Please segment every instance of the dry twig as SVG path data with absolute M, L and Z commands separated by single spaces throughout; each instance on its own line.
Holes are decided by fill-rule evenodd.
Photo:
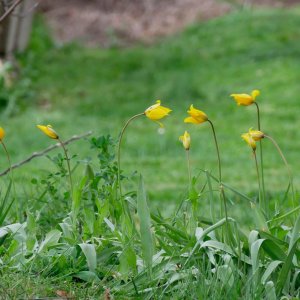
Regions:
M 6 17 L 8 17 L 13 11 L 23 0 L 16 0 L 5 12 L 0 18 L 0 23 L 4 21 Z
M 12 165 L 12 169 L 18 168 L 19 167 L 29 162 L 34 158 L 42 156 L 51 151 L 61 146 L 61 144 L 59 143 L 55 143 L 57 144 L 52 145 L 45 149 L 41 151 L 32 153 L 33 154 L 26 159 L 18 163 Z M 92 130 L 88 132 L 81 135 L 75 135 L 66 141 L 65 140 L 64 145 L 66 145 L 72 142 L 83 138 L 88 136 L 92 134 Z M 0 173 L 0 177 L 6 175 L 10 170 L 10 168 L 9 168 L 4 171 Z

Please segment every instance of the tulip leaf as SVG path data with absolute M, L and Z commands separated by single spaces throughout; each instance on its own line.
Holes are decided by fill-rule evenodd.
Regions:
M 295 254 L 297 249 L 297 245 L 300 239 L 300 215 L 299 215 L 293 228 L 289 244 L 288 254 L 287 257 L 284 262 L 281 270 L 278 277 L 277 292 L 279 294 L 281 293 L 292 267 L 293 263 L 293 258 Z
M 84 187 L 88 179 L 86 176 L 81 179 L 80 183 L 73 192 L 72 203 L 72 215 L 74 219 L 75 220 L 79 212 L 80 206 L 81 205 L 82 193 Z
M 277 268 L 281 263 L 282 265 L 282 261 L 274 260 L 276 261 L 272 261 L 268 266 L 261 278 L 261 283 L 264 284 L 268 280 L 271 275 Z
M 151 275 L 152 262 L 153 252 L 154 247 L 153 242 L 153 238 L 151 230 L 151 224 L 150 211 L 147 202 L 147 198 L 146 194 L 143 179 L 140 175 L 137 197 L 137 211 L 140 222 L 140 228 L 141 242 L 143 257 L 146 266 L 149 270 Z
M 97 264 L 97 258 L 96 254 L 95 245 L 94 244 L 80 243 L 79 246 L 85 256 L 88 266 L 90 272 L 94 272 L 96 268 Z
M 82 271 L 80 272 L 79 272 L 73 275 L 73 276 L 82 280 L 90 283 L 94 282 L 96 283 L 100 282 L 100 280 L 97 275 L 93 272 L 89 271 Z
M 263 299 L 270 300 L 275 300 L 277 299 L 276 294 L 274 283 L 271 281 L 270 281 L 266 283 L 265 288 L 265 298 Z
M 59 239 L 60 239 L 62 232 L 61 232 L 57 230 L 53 230 L 47 233 L 45 238 L 40 245 L 38 252 L 39 253 L 43 252 L 43 251 L 49 247 L 53 246 L 57 244 Z

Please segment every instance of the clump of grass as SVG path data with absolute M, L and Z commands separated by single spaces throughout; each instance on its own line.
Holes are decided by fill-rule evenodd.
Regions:
M 193 202 L 184 201 L 167 217 L 163 217 L 160 212 L 154 213 L 149 208 L 146 189 L 142 176 L 139 177 L 137 190 L 123 195 L 121 188 L 120 150 L 123 135 L 130 122 L 143 115 L 154 121 L 160 120 L 169 113 L 170 109 L 162 107 L 159 102 L 142 113 L 130 118 L 121 131 L 117 145 L 117 155 L 111 155 L 109 151 L 114 143 L 109 136 L 91 140 L 93 145 L 99 152 L 100 169 L 95 169 L 90 162 L 86 165 L 84 174 L 78 177 L 78 183 L 73 191 L 70 164 L 68 167 L 71 190 L 74 204 L 70 212 L 66 211 L 64 216 L 54 229 L 38 233 L 39 222 L 38 217 L 39 212 L 28 211 L 26 222 L 17 222 L 5 225 L 0 228 L 0 247 L 8 250 L 0 252 L 0 256 L 3 263 L 1 269 L 2 275 L 12 272 L 27 272 L 32 275 L 38 273 L 41 278 L 65 278 L 70 281 L 86 282 L 90 288 L 89 294 L 119 297 L 137 297 L 149 299 L 160 297 L 180 298 L 201 296 L 206 299 L 218 299 L 243 297 L 243 299 L 275 299 L 282 296 L 299 297 L 300 289 L 297 278 L 300 271 L 298 264 L 300 217 L 297 213 L 299 206 L 287 211 L 274 211 L 268 207 L 254 205 L 254 200 L 223 181 L 219 146 L 214 125 L 205 113 L 191 106 L 185 122 L 197 124 L 208 122 L 212 130 L 217 154 L 218 168 L 218 177 L 204 169 L 205 178 L 201 190 L 197 190 L 196 183 L 199 177 L 193 177 L 189 159 L 187 197 Z M 283 154 L 274 139 L 260 131 L 251 129 L 243 137 L 255 153 L 257 141 L 266 138 L 271 140 L 288 166 Z M 228 207 L 238 205 L 238 201 L 244 201 L 252 217 L 246 226 L 237 219 Z M 49 126 L 38 126 L 50 138 L 60 141 L 57 133 Z M 186 151 L 190 151 L 190 135 L 186 132 L 180 138 Z M 213 198 L 217 191 L 223 202 L 216 206 L 212 206 Z M 211 206 L 211 219 L 202 208 L 205 202 L 209 202 Z M 218 218 L 215 209 L 224 210 L 225 214 Z M 225 191 L 234 195 L 234 198 L 225 198 Z M 183 291 L 190 286 L 189 295 Z M 13 296 L 11 288 L 7 288 L 9 295 Z M 116 213 L 116 206 L 120 207 L 122 211 Z M 259 176 L 259 169 L 256 159 L 256 168 Z M 69 159 L 65 150 L 65 160 Z M 77 226 L 73 226 L 75 216 Z M 219 189 L 213 188 L 216 183 Z M 24 291 L 23 296 L 29 292 Z

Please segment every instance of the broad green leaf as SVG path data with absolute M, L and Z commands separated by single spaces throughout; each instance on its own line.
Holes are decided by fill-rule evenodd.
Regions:
M 125 244 L 125 246 L 119 258 L 120 262 L 119 270 L 122 275 L 126 277 L 133 273 L 134 275 L 136 272 L 136 266 L 137 268 L 136 261 L 136 255 L 133 249 L 130 245 L 126 244 L 128 245 Z
M 232 288 L 234 284 L 234 277 L 232 269 L 229 265 L 225 264 L 227 265 L 222 265 L 217 267 L 217 276 L 219 280 L 224 284 L 222 285 L 229 285 L 229 288 Z
M 144 185 L 143 179 L 141 175 L 140 175 L 138 191 L 137 196 L 137 211 L 140 222 L 140 228 L 141 242 L 143 257 L 146 266 L 149 270 L 151 275 L 152 261 L 154 247 L 153 242 L 153 238 L 151 230 L 151 221 L 149 208 L 147 202 L 147 198 Z
M 261 278 L 261 283 L 264 284 L 268 280 L 271 275 L 277 268 L 281 263 L 282 265 L 282 261 L 275 260 L 277 261 L 272 261 L 268 266 Z
M 95 246 L 94 244 L 80 243 L 79 246 L 84 254 L 85 255 L 88 266 L 90 272 L 94 272 L 97 266 L 97 257 L 96 253 Z
M 38 251 L 36 252 L 41 253 L 49 247 L 57 244 L 60 238 L 62 233 L 60 231 L 56 230 L 53 230 L 47 233 L 45 238 L 40 245 Z
M 282 261 L 283 261 L 286 259 L 286 255 L 284 251 L 278 244 L 274 243 L 274 241 L 273 240 L 265 239 L 265 241 L 262 246 L 266 254 L 267 254 L 271 257 L 269 258 L 276 259 Z
M 277 300 L 275 288 L 273 281 L 270 281 L 266 283 L 265 288 L 265 300 Z
M 83 271 L 79 272 L 73 275 L 75 277 L 90 283 L 94 282 L 96 283 L 100 282 L 100 280 L 97 275 L 93 272 L 89 271 Z
M 9 233 L 10 233 L 14 234 L 18 232 L 21 232 L 25 234 L 24 227 L 25 226 L 20 223 L 14 223 L 0 228 L 0 239 Z
M 251 258 L 252 270 L 253 275 L 257 274 L 258 273 L 259 265 L 259 253 L 262 243 L 266 240 L 262 239 L 258 239 L 258 240 L 251 244 L 250 253 Z
M 229 246 L 223 243 L 217 241 L 211 240 L 204 242 L 201 246 L 201 248 L 212 247 L 210 248 L 215 248 L 215 249 L 223 251 L 229 254 L 234 257 L 236 256 L 236 255 Z M 251 261 L 249 257 L 244 254 L 241 254 L 240 259 L 240 260 L 245 262 L 246 263 L 250 265 L 251 263 Z
M 85 216 L 84 220 L 87 226 L 90 233 L 91 234 L 95 233 L 94 232 L 95 215 L 94 211 L 90 208 L 85 208 L 84 211 L 84 218 Z

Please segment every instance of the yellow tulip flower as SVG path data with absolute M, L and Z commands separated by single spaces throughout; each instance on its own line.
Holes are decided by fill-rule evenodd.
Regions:
M 251 95 L 247 94 L 231 94 L 230 96 L 234 98 L 234 99 L 237 103 L 239 105 L 247 106 L 253 104 L 256 98 L 256 97 L 260 95 L 260 91 L 258 90 L 253 90 L 251 93 Z
M 250 136 L 255 140 L 253 141 L 258 141 L 265 137 L 264 133 L 262 131 L 256 130 L 252 130 L 252 128 L 250 128 L 249 131 Z
M 186 131 L 185 130 L 184 135 L 180 136 L 179 139 L 182 142 L 185 149 L 188 150 L 190 149 L 190 145 L 191 141 L 190 134 Z
M 189 110 L 187 111 L 190 116 L 190 117 L 185 118 L 184 121 L 186 123 L 200 124 L 206 122 L 208 119 L 207 115 L 202 111 L 194 108 L 193 105 L 191 105 Z
M 5 132 L 3 128 L 1 126 L 0 129 L 0 140 L 2 140 L 5 136 Z
M 254 152 L 256 149 L 256 143 L 252 136 L 251 136 L 249 132 L 247 133 L 245 133 L 240 136 L 247 142 L 247 143 L 252 149 Z
M 46 125 L 48 126 L 42 125 L 37 125 L 38 128 L 45 134 L 49 137 L 53 139 L 59 139 L 59 136 L 58 135 L 52 127 L 51 125 Z
M 146 116 L 148 118 L 153 121 L 156 121 L 161 119 L 167 116 L 171 111 L 172 110 L 166 107 L 162 106 L 161 105 L 161 101 L 157 99 L 156 104 L 155 104 L 146 109 L 144 113 Z

